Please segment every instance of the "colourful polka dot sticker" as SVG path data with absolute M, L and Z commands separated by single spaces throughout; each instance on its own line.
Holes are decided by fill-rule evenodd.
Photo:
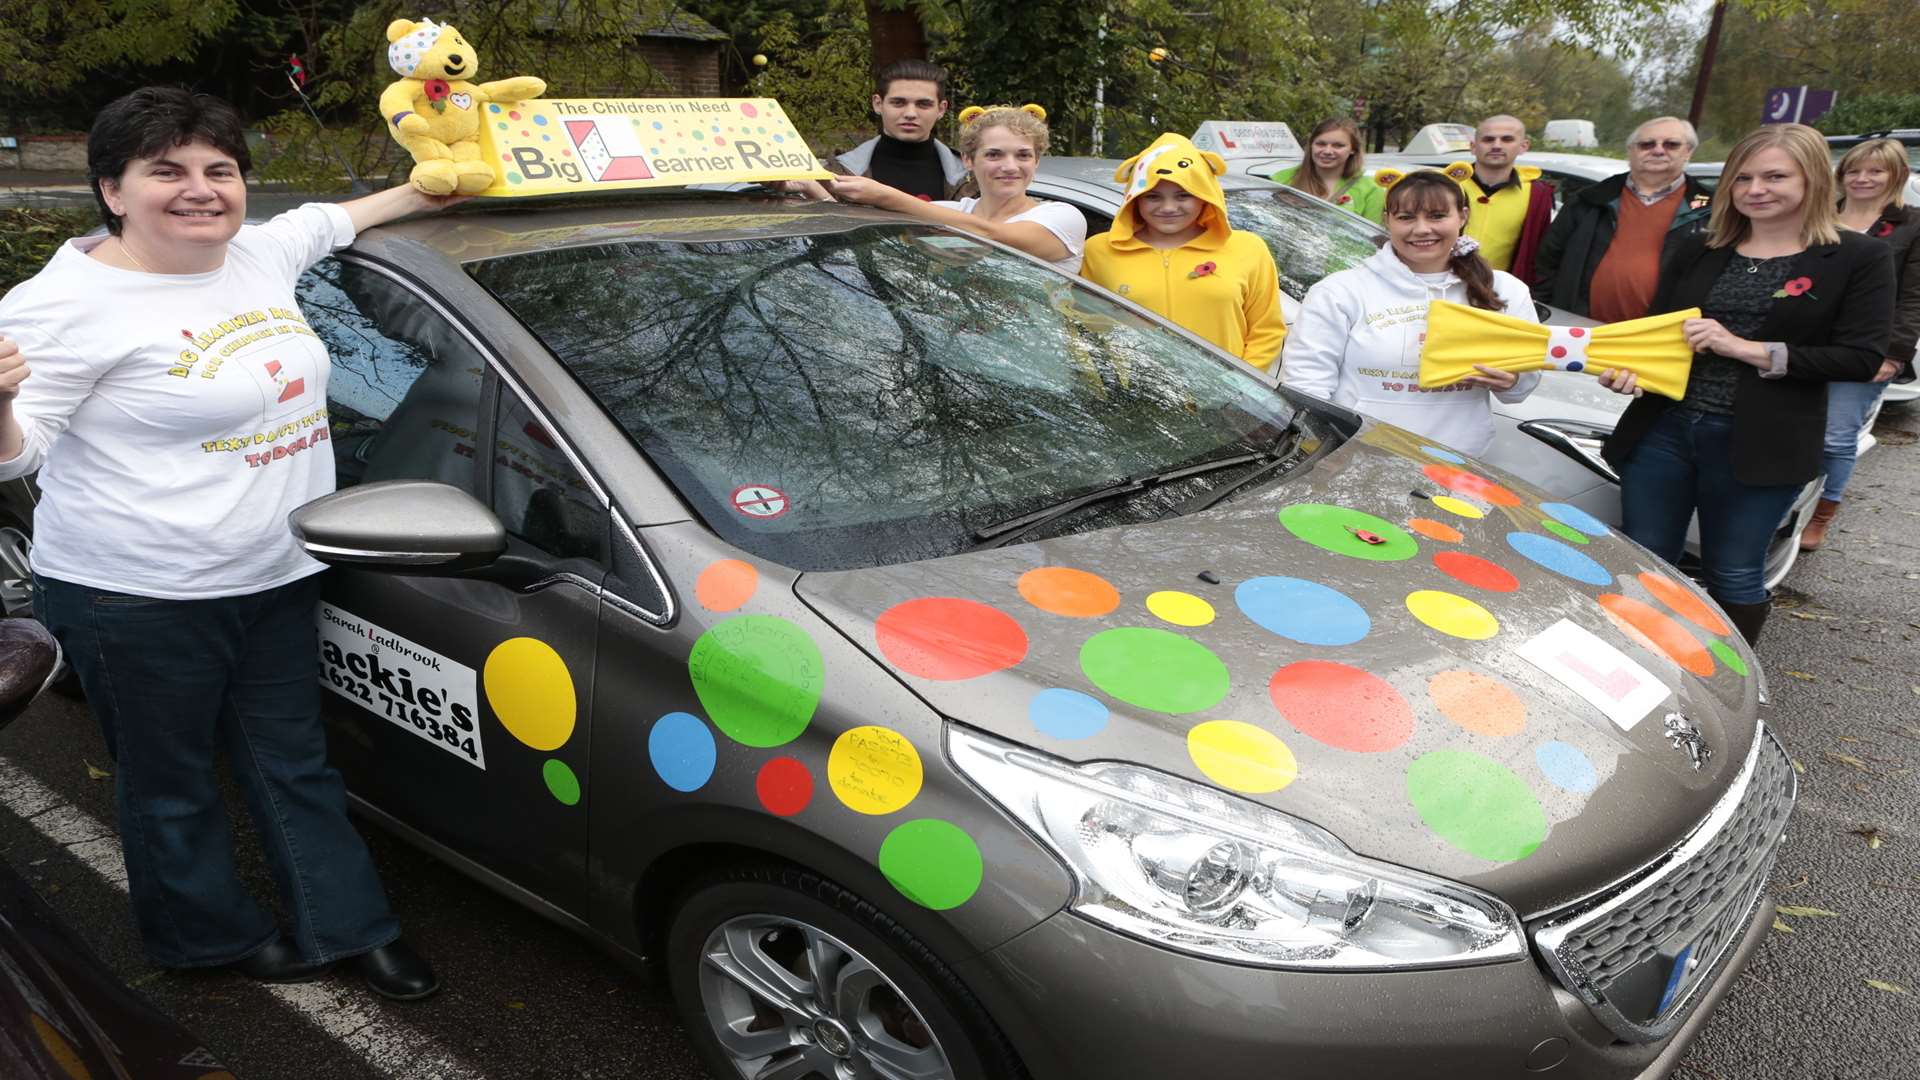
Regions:
M 1542 528 L 1563 540 L 1580 545 L 1586 545 L 1590 543 L 1589 538 L 1585 535 L 1574 529 L 1557 521 L 1548 520 L 1541 522 Z
M 1522 501 L 1519 495 L 1500 485 L 1469 472 L 1441 464 L 1429 464 L 1421 471 L 1433 482 L 1454 492 L 1498 506 L 1518 506 Z
M 810 805 L 814 791 L 814 780 L 812 774 L 802 762 L 790 757 L 776 757 L 763 764 L 756 775 L 755 788 L 757 799 L 768 812 L 784 817 L 796 815 Z
M 1322 743 L 1344 750 L 1371 753 L 1395 749 L 1405 743 L 1414 731 L 1414 715 L 1407 701 L 1390 683 L 1376 675 L 1350 665 L 1324 661 L 1299 661 L 1280 668 L 1269 681 L 1269 693 L 1276 708 L 1294 728 Z
M 1749 675 L 1749 668 L 1744 660 L 1735 649 L 1724 642 L 1715 639 L 1707 644 L 1708 651 L 1726 667 L 1744 677 Z
M 1097 734 L 1106 728 L 1110 713 L 1108 707 L 1097 698 L 1079 691 L 1065 688 L 1050 688 L 1039 691 L 1029 703 L 1029 719 L 1037 730 L 1056 739 L 1071 740 L 1084 739 Z
M 876 816 L 892 813 L 904 808 L 918 795 L 923 783 L 923 766 L 918 752 L 907 738 L 890 728 L 872 725 L 850 728 L 837 738 L 829 755 L 828 770 L 829 785 L 841 802 L 856 812 Z
M 1288 506 L 1277 512 L 1281 523 L 1296 537 L 1317 547 L 1346 556 L 1373 561 L 1398 561 L 1413 557 L 1418 551 L 1417 541 L 1398 526 L 1382 518 L 1353 509 L 1334 505 L 1302 503 Z
M 1523 859 L 1534 852 L 1547 835 L 1546 815 L 1527 783 L 1506 766 L 1481 755 L 1467 751 L 1446 749 L 1425 753 L 1409 767 L 1406 779 L 1407 796 L 1420 817 L 1438 837 L 1460 850 L 1492 862 L 1508 862 Z
M 798 737 L 809 725 L 820 702 L 824 681 L 824 664 L 817 644 L 795 624 L 776 616 L 746 614 L 713 625 L 697 640 L 689 656 L 688 669 L 696 694 L 709 717 L 727 736 L 742 745 L 767 748 L 781 746 Z
M 1098 575 L 1069 567 L 1042 567 L 1023 573 L 1018 582 L 1018 591 L 1029 603 L 1046 612 L 1067 617 L 1088 618 L 1107 614 L 1118 608 L 1121 598 L 1114 586 Z
M 649 758 L 657 775 L 671 788 L 686 794 L 703 788 L 712 775 L 717 761 L 717 747 L 711 731 L 699 718 L 684 712 L 671 712 L 658 719 L 649 732 L 648 741 Z
M 1433 560 L 1437 568 L 1456 580 L 1474 587 L 1496 592 L 1513 592 L 1520 586 L 1516 577 L 1505 569 L 1485 559 L 1457 551 L 1441 551 L 1434 554 Z
M 1277 635 L 1309 645 L 1340 646 L 1354 644 L 1370 632 L 1371 620 L 1364 608 L 1340 591 L 1319 583 L 1291 577 L 1258 577 L 1236 586 L 1235 600 L 1242 613 L 1257 625 Z
M 976 842 L 956 824 L 938 819 L 920 819 L 902 823 L 889 832 L 879 849 L 878 864 L 884 876 L 906 899 L 930 910 L 951 910 L 975 896 L 984 878 L 984 862 Z
M 1694 591 L 1663 575 L 1651 571 L 1638 574 L 1638 580 L 1657 600 L 1688 621 L 1712 634 L 1724 636 L 1732 632 L 1732 628 L 1712 606 Z
M 1408 530 L 1425 538 L 1446 543 L 1459 543 L 1463 538 L 1463 534 L 1457 529 L 1441 522 L 1426 518 L 1415 518 L 1408 522 Z
M 1082 671 L 1093 685 L 1114 699 L 1152 711 L 1181 714 L 1207 710 L 1220 702 L 1231 688 L 1228 667 L 1207 647 L 1177 634 L 1155 628 L 1124 627 L 1101 631 L 1084 644 L 1079 655 Z
M 1451 451 L 1429 445 L 1423 445 L 1418 448 L 1421 453 L 1433 458 L 1456 465 L 1462 465 L 1466 463 L 1465 458 Z
M 1145 604 L 1149 612 L 1164 621 L 1174 625 L 1191 628 L 1209 625 L 1217 615 L 1213 605 L 1204 599 L 1187 592 L 1175 591 L 1157 591 L 1147 596 Z
M 1593 791 L 1598 786 L 1598 771 L 1586 754 L 1570 744 L 1559 741 L 1546 741 L 1535 749 L 1536 764 L 1549 782 L 1565 791 L 1581 794 Z
M 1471 670 L 1457 669 L 1437 673 L 1428 682 L 1429 696 L 1437 710 L 1450 721 L 1469 732 L 1490 737 L 1505 737 L 1517 734 L 1524 729 L 1527 715 L 1525 705 L 1515 692 L 1500 680 Z
M 1555 573 L 1589 585 L 1608 585 L 1614 578 L 1601 564 L 1585 554 L 1559 541 L 1538 534 L 1515 531 L 1507 534 L 1508 545 L 1524 557 L 1538 565 Z
M 1018 622 L 1004 612 L 977 601 L 951 597 L 931 597 L 901 602 L 881 614 L 875 624 L 878 648 L 889 663 L 909 675 L 936 681 L 955 681 L 975 678 L 1014 666 L 1026 657 L 1028 637 Z
M 550 793 L 558 801 L 567 806 L 577 805 L 581 798 L 582 790 L 577 776 L 566 763 L 558 759 L 549 759 L 542 765 L 542 778 Z
M 1214 720 L 1197 725 L 1188 732 L 1188 752 L 1195 765 L 1205 776 L 1226 789 L 1247 794 L 1263 794 L 1281 790 L 1297 777 L 1298 769 L 1294 754 L 1277 736 L 1258 726 L 1234 720 Z
M 759 571 L 750 563 L 734 559 L 717 560 L 705 568 L 696 579 L 695 593 L 697 602 L 709 611 L 724 613 L 737 610 L 751 598 L 757 587 Z
M 1572 504 L 1554 502 L 1540 504 L 1540 510 L 1556 521 L 1591 537 L 1603 537 L 1609 535 L 1612 530 L 1606 524 L 1586 511 Z
M 530 637 L 516 637 L 500 643 L 491 651 L 483 667 L 482 679 L 486 697 L 499 721 L 514 738 L 538 751 L 552 751 L 567 743 L 575 727 L 577 705 L 574 685 L 564 661 L 550 645 Z
M 1485 511 L 1473 504 L 1452 496 L 1443 495 L 1432 497 L 1431 501 L 1437 508 L 1461 517 L 1478 520 L 1485 517 Z
M 1468 640 L 1484 640 L 1498 633 L 1500 624 L 1494 615 L 1479 604 L 1453 593 L 1437 590 L 1421 590 L 1409 594 L 1405 601 L 1408 611 L 1423 624 L 1444 634 Z
M 1613 620 L 1631 627 L 1640 635 L 1635 639 L 1644 645 L 1650 642 L 1656 651 L 1691 673 L 1703 678 L 1710 677 L 1715 670 L 1711 653 L 1678 622 L 1645 603 L 1620 594 L 1602 594 L 1596 600 Z

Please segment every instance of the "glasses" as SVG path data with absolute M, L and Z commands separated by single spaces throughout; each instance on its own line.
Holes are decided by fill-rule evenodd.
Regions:
M 1687 147 L 1687 143 L 1683 140 L 1673 139 L 1662 140 L 1644 139 L 1632 143 L 1634 148 L 1644 152 L 1660 147 L 1671 153 L 1677 152 Z

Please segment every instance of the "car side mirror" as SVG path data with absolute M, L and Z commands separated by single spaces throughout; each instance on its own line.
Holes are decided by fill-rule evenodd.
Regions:
M 393 480 L 359 485 L 309 502 L 289 514 L 288 527 L 307 555 L 329 565 L 426 574 L 452 574 L 492 564 L 506 549 L 506 532 L 501 522 L 489 509 L 465 491 L 444 483 L 424 480 Z
M 46 685 L 59 664 L 61 654 L 53 635 L 37 622 L 26 618 L 0 619 L 0 728 L 5 727 L 29 706 Z

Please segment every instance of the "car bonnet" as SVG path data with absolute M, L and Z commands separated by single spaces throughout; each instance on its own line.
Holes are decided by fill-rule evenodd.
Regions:
M 1721 613 L 1673 569 L 1583 513 L 1397 428 L 1373 424 L 1301 476 L 1200 514 L 904 565 L 801 576 L 799 596 L 945 717 L 1072 761 L 1116 760 L 1149 766 L 1255 800 L 1325 827 L 1358 853 L 1484 887 L 1530 916 L 1575 900 L 1629 874 L 1685 838 L 1737 776 L 1757 731 L 1758 662 Z

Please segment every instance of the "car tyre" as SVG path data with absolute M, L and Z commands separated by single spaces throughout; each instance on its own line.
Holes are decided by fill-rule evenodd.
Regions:
M 1013 1080 L 1027 1075 L 1013 1049 L 971 992 L 931 949 L 875 905 L 816 873 L 781 864 L 726 867 L 698 879 L 682 893 L 667 931 L 665 954 L 668 982 L 682 1021 L 712 1077 L 732 1080 L 763 1075 L 838 1080 L 881 1075 L 929 1075 L 964 1080 Z M 876 1063 L 897 1071 L 875 1070 Z

